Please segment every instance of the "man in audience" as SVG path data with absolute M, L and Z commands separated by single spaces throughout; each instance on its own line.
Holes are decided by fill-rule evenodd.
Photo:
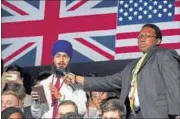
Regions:
M 122 72 L 115 74 L 111 76 L 101 77 L 86 77 L 78 76 L 71 74 L 66 75 L 66 80 L 74 82 L 78 82 L 84 85 L 84 90 L 105 91 L 117 91 L 117 90 L 121 91 L 120 98 L 123 103 L 128 96 L 133 118 L 161 118 L 166 119 L 170 117 L 174 118 L 178 115 L 180 115 L 180 95 L 179 91 L 180 87 L 180 58 L 177 53 L 173 50 L 168 49 L 159 47 L 162 39 L 162 34 L 158 26 L 151 24 L 145 24 L 142 28 L 138 36 L 138 44 L 139 50 L 144 54 L 140 59 L 134 60 L 126 66 Z
M 102 118 L 105 119 L 125 119 L 126 117 L 127 112 L 126 110 L 126 106 L 118 99 L 111 99 L 106 102 L 105 103 L 102 107 Z
M 69 112 L 65 114 L 59 119 L 83 119 L 82 116 L 77 113 L 73 112 Z
M 3 85 L 2 84 L 3 88 L 4 88 L 6 84 L 11 83 L 17 83 L 22 85 L 23 86 L 24 79 L 23 77 L 23 73 L 22 69 L 23 70 L 20 66 L 16 65 L 11 66 L 7 67 L 6 72 L 4 72 L 2 77 L 3 77 L 2 81 Z M 22 106 L 27 107 L 31 105 L 31 96 L 26 93 L 24 100 L 24 105 Z
M 9 90 L 5 91 L 3 91 L 2 94 L 2 98 L 1 96 L 2 100 L 1 102 L 2 102 L 1 112 L 2 111 L 9 107 L 15 107 L 22 108 L 23 106 L 23 100 L 22 96 L 21 96 L 17 93 L 13 91 Z
M 77 106 L 73 101 L 67 100 L 65 101 L 64 101 L 61 103 L 60 104 L 58 108 L 58 116 L 56 117 L 61 118 L 62 118 L 62 116 L 69 112 L 73 112 L 78 114 L 78 110 Z
M 100 106 L 102 103 L 102 101 L 107 99 L 108 97 L 108 93 L 106 92 L 100 92 L 90 91 L 88 95 L 89 95 L 88 101 L 86 114 L 85 114 L 84 118 L 99 118 L 101 114 L 101 110 Z
M 10 107 L 6 108 L 6 109 L 2 111 L 1 116 L 2 119 L 24 119 L 23 116 L 23 114 L 20 108 L 14 107 Z
M 25 90 L 24 86 L 18 83 L 9 82 L 6 86 L 4 90 L 5 91 L 9 91 L 15 93 L 18 98 L 22 104 L 23 106 L 24 104 L 24 99 L 26 95 L 25 92 Z M 24 118 L 29 118 L 33 119 L 32 113 L 31 112 L 31 108 L 30 107 L 32 106 L 20 107 L 22 106 L 18 107 L 21 108 L 23 113 Z
M 78 113 L 78 108 L 76 104 L 72 101 L 68 100 L 64 100 L 66 101 L 63 101 L 59 104 L 57 113 L 56 118 L 62 118 L 63 115 L 69 112 L 73 112 Z M 50 116 L 48 115 L 51 115 L 53 110 L 53 108 L 52 108 L 41 117 L 43 118 L 49 118 Z
M 24 101 L 25 95 L 26 97 L 25 90 L 25 89 L 23 85 L 16 83 L 11 83 L 13 82 L 9 83 L 8 83 L 5 88 L 3 94 L 2 98 L 3 96 L 2 102 L 9 102 L 10 103 L 5 104 L 7 103 L 4 103 L 4 106 L 2 106 L 6 108 L 7 107 L 14 106 L 18 107 L 22 110 L 23 114 L 24 119 L 25 118 L 29 118 L 33 119 L 34 117 L 32 115 L 30 106 L 24 107 L 23 108 Z
M 57 40 L 54 44 L 52 48 L 53 66 L 52 64 L 53 73 L 51 76 L 46 79 L 42 81 L 41 81 L 40 85 L 42 85 L 44 89 L 45 94 L 47 101 L 48 106 L 44 107 L 46 106 L 41 104 L 37 107 L 36 105 L 32 105 L 31 109 L 34 116 L 34 117 L 39 118 L 46 112 L 52 108 L 53 108 L 52 114 L 50 114 L 48 118 L 55 118 L 57 113 L 58 104 L 62 101 L 67 100 L 71 100 L 75 102 L 77 104 L 79 111 L 80 114 L 84 114 L 86 110 L 86 100 L 87 102 L 86 96 L 84 91 L 80 90 L 75 91 L 74 87 L 70 84 L 66 84 L 64 78 L 64 74 L 65 76 L 68 71 L 69 73 L 69 66 L 73 53 L 72 45 L 67 41 L 63 40 Z M 34 92 L 32 92 L 31 94 L 33 98 L 34 96 L 32 95 L 38 95 Z

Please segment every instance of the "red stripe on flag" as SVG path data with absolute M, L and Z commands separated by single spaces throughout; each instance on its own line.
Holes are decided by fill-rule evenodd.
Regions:
M 123 39 L 121 40 L 126 39 L 133 38 L 137 38 L 137 37 L 139 33 L 140 32 L 132 32 L 128 33 L 119 33 L 115 36 L 117 36 L 117 40 L 120 40 Z
M 180 21 L 180 15 L 175 15 L 174 20 L 175 21 Z
M 127 33 L 118 33 L 117 36 L 117 40 L 121 40 L 133 38 L 137 38 L 137 37 L 139 33 L 140 32 L 131 32 Z M 160 30 L 162 31 L 162 35 L 164 36 L 168 36 L 179 35 L 180 33 L 180 29 L 168 29 L 166 30 Z
M 45 3 L 45 15 L 44 19 L 45 19 L 42 24 L 41 24 L 42 25 L 40 29 L 39 29 L 41 32 L 43 36 L 42 54 L 41 66 L 42 65 L 52 64 L 53 59 L 52 54 L 52 45 L 56 42 L 54 41 L 58 40 L 58 34 L 57 29 L 61 29 L 63 25 L 59 22 L 61 21 L 58 21 L 59 18 L 59 12 L 60 4 L 61 4 L 60 0 L 56 0 L 52 2 L 52 1 L 47 0 Z M 33 26 L 31 31 L 33 31 L 34 27 Z M 60 23 L 61 24 L 55 24 L 58 22 Z M 37 29 L 38 26 L 36 26 Z M 40 25 L 40 24 L 39 24 L 36 25 Z M 66 24 L 65 22 L 64 24 Z M 64 27 L 63 28 L 64 30 Z
M 115 29 L 116 27 L 116 23 L 115 18 L 116 20 L 116 16 L 115 12 L 110 14 L 94 15 L 90 15 L 85 17 L 83 16 L 66 18 L 56 19 L 54 17 L 54 20 L 45 20 L 41 21 L 41 20 L 24 22 L 8 23 L 3 23 L 2 26 L 3 31 L 2 32 L 2 38 L 7 38 L 23 36 L 23 37 L 32 36 L 37 36 L 42 35 L 46 33 L 59 33 L 59 34 L 63 33 L 78 32 L 96 30 L 111 29 Z M 84 27 L 79 27 L 80 25 Z M 87 22 L 82 22 L 82 21 L 86 21 Z M 51 17 L 53 16 L 48 16 Z M 72 27 L 73 25 L 73 29 Z
M 180 1 L 176 1 L 175 4 L 176 7 L 180 7 Z
M 168 43 L 166 44 L 162 44 L 159 46 L 171 49 L 180 49 L 180 43 Z
M 72 11 L 78 8 L 82 5 L 88 1 L 89 0 L 83 0 L 79 2 L 75 5 L 69 9 L 68 10 L 68 11 Z
M 29 15 L 27 13 L 13 5 L 9 3 L 4 0 L 2 0 L 2 4 L 6 6 L 15 11 L 21 15 Z
M 139 52 L 139 50 L 137 46 L 130 46 L 126 47 L 116 47 L 115 52 L 117 53 L 115 54 L 124 53 L 137 52 Z
M 76 40 L 90 48 L 102 55 L 110 60 L 114 60 L 114 56 L 97 47 L 89 42 L 88 42 L 85 40 L 81 38 L 75 38 Z
M 128 53 L 139 52 L 138 46 L 127 46 L 125 47 L 116 47 L 115 51 L 117 55 L 118 54 L 123 53 Z M 159 46 L 171 49 L 179 49 L 180 47 L 180 43 L 165 43 L 167 44 L 162 44 Z
M 16 51 L 12 54 L 6 58 L 5 57 L 4 62 L 8 62 L 10 60 L 15 57 L 23 51 L 25 50 L 34 44 L 35 43 L 29 43 L 25 45 L 18 50 Z
M 162 35 L 165 36 L 171 36 L 176 35 L 180 35 L 180 28 L 176 29 L 173 29 L 161 30 L 162 31 Z

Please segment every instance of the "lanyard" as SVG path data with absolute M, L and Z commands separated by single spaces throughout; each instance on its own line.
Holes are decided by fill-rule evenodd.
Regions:
M 64 79 L 60 85 L 57 86 L 59 87 L 56 87 L 59 92 L 61 88 L 65 81 Z M 54 81 L 54 76 L 53 74 L 52 81 L 52 85 Z M 60 81 L 60 78 L 58 78 L 57 81 L 59 80 Z M 60 83 L 61 82 L 59 82 L 59 83 Z M 56 85 L 56 84 L 55 83 L 55 85 Z

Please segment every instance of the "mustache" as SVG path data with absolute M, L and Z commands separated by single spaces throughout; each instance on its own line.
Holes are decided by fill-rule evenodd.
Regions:
M 57 63 L 57 65 L 65 65 L 65 63 L 64 62 L 61 62 Z

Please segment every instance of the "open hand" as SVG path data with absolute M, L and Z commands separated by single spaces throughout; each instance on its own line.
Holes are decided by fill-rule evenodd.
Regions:
M 54 96 L 58 101 L 61 97 L 61 95 L 57 88 L 51 83 L 50 83 L 49 87 L 52 95 L 54 95 Z

